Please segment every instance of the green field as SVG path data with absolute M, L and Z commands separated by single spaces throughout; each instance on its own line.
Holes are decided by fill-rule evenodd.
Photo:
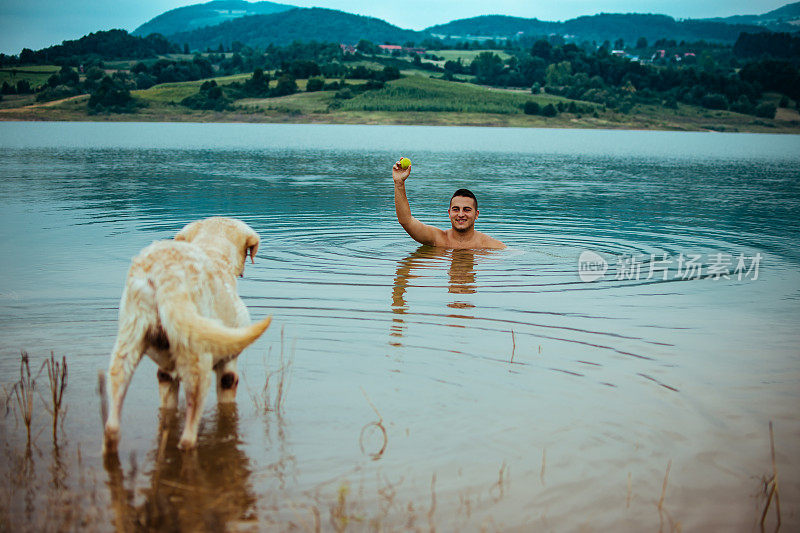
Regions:
M 555 104 L 560 101 L 569 102 L 566 98 L 547 95 L 534 95 L 525 92 L 488 89 L 469 84 L 444 81 L 420 76 L 413 76 L 389 82 L 383 89 L 363 93 L 350 100 L 344 102 L 341 109 L 347 111 L 431 112 L 485 113 L 514 114 L 521 113 L 525 102 L 534 101 L 543 106 L 549 103 Z
M 194 81 L 180 82 L 159 84 L 148 89 L 132 91 L 133 95 L 141 98 L 148 102 L 155 103 L 178 103 L 185 98 L 197 93 L 203 83 L 210 80 L 205 79 Z M 252 74 L 238 74 L 234 75 L 214 78 L 213 79 L 219 85 L 224 85 L 236 82 L 241 82 L 251 78 Z
M 487 52 L 492 52 L 499 56 L 504 61 L 511 57 L 508 53 L 502 50 L 439 50 L 430 52 L 437 56 L 444 58 L 442 61 L 450 60 L 455 61 L 461 59 L 462 63 L 467 66 L 481 53 Z
M 34 65 L 15 68 L 8 67 L 0 69 L 0 86 L 3 82 L 7 82 L 12 85 L 16 85 L 19 80 L 27 80 L 33 88 L 43 85 L 52 74 L 58 72 L 61 67 L 53 65 Z

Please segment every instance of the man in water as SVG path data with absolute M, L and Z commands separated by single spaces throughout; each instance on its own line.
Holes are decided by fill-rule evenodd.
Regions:
M 503 243 L 474 229 L 475 221 L 479 214 L 477 200 L 473 193 L 466 189 L 458 189 L 451 199 L 448 213 L 452 227 L 446 231 L 424 224 L 412 216 L 405 189 L 405 181 L 410 174 L 410 167 L 403 169 L 398 160 L 392 168 L 392 175 L 394 183 L 394 193 L 396 212 L 398 220 L 407 233 L 415 240 L 421 244 L 451 249 L 502 249 L 506 247 Z

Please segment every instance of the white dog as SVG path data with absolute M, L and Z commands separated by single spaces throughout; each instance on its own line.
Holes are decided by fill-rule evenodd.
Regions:
M 240 352 L 259 337 L 269 326 L 271 318 L 252 324 L 246 307 L 236 293 L 236 276 L 242 276 L 247 255 L 254 261 L 260 238 L 247 224 L 235 219 L 214 217 L 187 224 L 171 241 L 157 241 L 145 248 L 133 259 L 120 303 L 118 333 L 107 376 L 110 392 L 104 400 L 104 452 L 115 452 L 119 441 L 122 404 L 134 370 L 145 353 L 158 364 L 159 393 L 162 408 L 177 408 L 179 385 L 183 382 L 186 405 L 185 425 L 179 444 L 181 450 L 196 446 L 199 423 L 213 368 L 216 374 L 217 392 L 219 402 L 234 402 L 238 383 L 236 359 Z

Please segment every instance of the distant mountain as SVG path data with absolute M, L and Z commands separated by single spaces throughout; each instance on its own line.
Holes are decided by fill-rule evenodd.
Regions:
M 192 50 L 216 49 L 220 43 L 228 47 L 235 41 L 239 41 L 246 45 L 263 48 L 270 44 L 279 45 L 286 45 L 296 41 L 312 41 L 356 44 L 362 38 L 381 44 L 387 42 L 403 44 L 408 41 L 418 42 L 427 37 L 425 33 L 402 29 L 377 18 L 355 15 L 336 10 L 317 8 L 296 8 L 288 11 L 267 15 L 248 16 L 228 21 L 218 25 L 169 35 L 167 39 L 179 44 L 188 43 Z
M 546 35 L 557 31 L 561 23 L 541 21 L 535 18 L 526 18 L 502 15 L 486 15 L 471 18 L 455 20 L 448 23 L 432 26 L 423 30 L 429 33 L 439 35 L 464 36 L 511 36 L 521 33 L 528 35 Z
M 570 40 L 602 42 L 606 40 L 613 42 L 621 38 L 630 46 L 643 36 L 651 43 L 662 38 L 687 41 L 705 40 L 733 44 L 741 32 L 754 33 L 766 30 L 792 32 L 800 30 L 800 1 L 763 14 L 711 19 L 695 19 L 677 20 L 666 15 L 650 14 L 602 14 L 580 17 L 562 22 L 550 22 L 537 19 L 497 15 L 487 15 L 458 20 L 430 27 L 421 32 L 403 29 L 376 18 L 350 14 L 342 11 L 319 8 L 300 8 L 266 1 L 252 3 L 241 0 L 218 0 L 203 4 L 198 4 L 168 11 L 136 29 L 133 35 L 147 35 L 154 32 L 163 34 L 179 46 L 187 42 L 192 49 L 218 48 L 220 42 L 228 48 L 234 40 L 253 47 L 264 47 L 270 44 L 283 45 L 296 41 L 338 42 L 354 44 L 363 38 L 379 44 L 388 43 L 400 44 L 410 41 L 418 43 L 431 36 L 456 39 L 509 38 L 521 36 L 563 35 Z
M 584 40 L 601 42 L 607 40 L 612 42 L 621 37 L 627 44 L 633 44 L 642 36 L 651 42 L 663 38 L 691 41 L 706 40 L 733 43 L 741 32 L 755 32 L 764 31 L 764 27 L 742 24 L 731 24 L 718 21 L 696 20 L 686 20 L 678 21 L 666 15 L 640 14 L 600 14 L 592 16 L 584 16 L 562 22 L 548 22 L 532 19 L 491 15 L 463 19 L 431 27 L 424 30 L 438 36 L 463 37 L 512 37 L 521 33 L 530 36 L 555 34 L 567 36 L 576 40 Z
M 289 10 L 295 8 L 294 6 L 265 1 L 252 3 L 242 0 L 216 0 L 203 4 L 197 4 L 174 9 L 161 14 L 135 29 L 131 34 L 137 36 L 146 36 L 153 33 L 168 35 L 214 25 L 245 16 L 271 14 Z
M 703 19 L 708 21 L 721 22 L 729 24 L 744 24 L 761 26 L 772 31 L 785 32 L 800 31 L 800 2 L 795 2 L 761 15 L 742 15 L 720 18 Z

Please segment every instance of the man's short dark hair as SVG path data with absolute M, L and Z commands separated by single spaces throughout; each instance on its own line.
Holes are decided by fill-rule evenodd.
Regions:
M 456 191 L 451 198 L 451 204 L 453 198 L 458 197 L 464 197 L 473 198 L 475 205 L 475 209 L 478 210 L 478 202 L 475 196 L 470 190 L 461 188 Z

